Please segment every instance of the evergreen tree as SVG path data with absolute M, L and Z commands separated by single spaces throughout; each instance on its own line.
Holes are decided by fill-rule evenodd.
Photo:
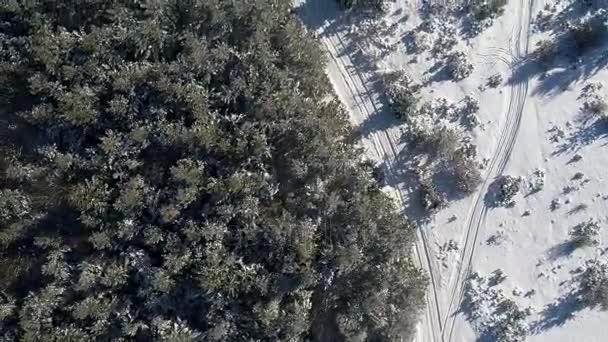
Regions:
M 414 227 L 398 215 L 359 157 L 360 152 L 348 140 L 350 129 L 344 112 L 325 77 L 322 50 L 291 13 L 289 0 L 194 0 L 124 1 L 83 0 L 66 2 L 45 0 L 41 1 L 4 1 L 0 9 L 0 172 L 0 339 L 32 341 L 94 341 L 137 340 L 182 341 L 351 341 L 356 335 L 370 341 L 395 340 L 412 336 L 425 289 L 425 279 L 410 259 Z

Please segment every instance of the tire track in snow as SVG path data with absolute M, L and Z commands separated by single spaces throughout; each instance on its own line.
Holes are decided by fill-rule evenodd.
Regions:
M 506 166 L 516 141 L 517 134 L 520 127 L 528 89 L 528 78 L 511 81 L 518 81 L 511 88 L 506 122 L 503 128 L 497 150 L 492 160 L 488 175 L 486 177 L 476 200 L 473 212 L 468 221 L 464 248 L 461 256 L 461 260 L 458 270 L 458 275 L 448 310 L 444 321 L 445 331 L 449 330 L 448 341 L 452 341 L 457 313 L 452 309 L 460 307 L 464 294 L 465 287 L 464 283 L 471 272 L 471 266 L 477 242 L 479 231 L 488 211 L 483 199 L 490 180 L 502 174 Z M 518 35 L 513 53 L 514 61 L 520 62 L 525 58 L 529 48 L 529 38 L 532 7 L 535 0 L 522 0 L 519 4 L 519 10 Z M 452 316 L 449 329 L 446 328 L 450 317 Z M 521 48 L 522 38 L 524 42 L 524 52 Z M 527 13 L 523 13 L 525 7 L 527 7 Z M 462 262 L 466 259 L 466 267 Z M 514 65 L 511 65 L 512 75 Z M 527 1 L 529 6 L 524 6 Z M 508 134 L 504 133 L 508 128 Z M 524 17 L 525 23 L 521 22 Z M 496 172 L 493 171 L 496 166 Z
M 338 32 L 334 31 L 333 35 L 339 43 L 334 42 L 331 34 L 324 33 L 321 40 L 332 60 L 338 67 L 343 80 L 346 85 L 358 111 L 367 119 L 371 118 L 373 113 L 377 113 L 381 110 L 375 103 L 370 90 L 365 84 L 371 80 L 363 78 L 362 74 L 352 62 L 351 57 L 344 53 L 344 58 L 348 60 L 349 66 L 337 56 L 338 49 L 337 44 L 341 46 L 344 52 L 346 47 Z M 429 273 L 432 300 L 428 300 L 429 296 L 427 292 L 427 323 L 430 327 L 433 341 L 438 341 L 437 335 L 443 342 L 441 318 L 441 314 L 439 306 L 434 273 L 431 261 L 431 253 L 428 248 L 428 240 L 425 232 L 417 227 L 417 240 L 414 246 L 419 267 L 423 268 Z M 396 193 L 400 208 L 404 213 L 404 202 L 403 195 L 398 186 L 398 179 L 393 170 L 393 161 L 397 159 L 398 152 L 392 137 L 385 131 L 371 133 L 372 141 L 379 159 L 385 161 L 387 172 L 392 184 L 396 185 Z M 356 89 L 364 89 L 363 94 Z M 435 312 L 429 312 L 432 306 Z M 353 76 L 349 70 L 354 70 Z

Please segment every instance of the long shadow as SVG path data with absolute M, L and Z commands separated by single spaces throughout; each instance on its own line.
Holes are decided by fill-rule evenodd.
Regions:
M 575 290 L 559 298 L 556 302 L 546 305 L 542 313 L 542 318 L 534 324 L 532 326 L 532 331 L 537 334 L 542 332 L 542 331 L 561 326 L 570 320 L 576 317 L 576 313 L 580 311 L 586 307 L 580 299 L 580 295 L 578 291 Z
M 565 141 L 559 145 L 557 149 L 551 154 L 556 155 L 560 155 L 564 153 L 578 151 L 583 147 L 599 141 L 604 140 L 604 147 L 608 142 L 607 140 L 608 136 L 608 122 L 604 120 L 596 118 L 590 118 L 581 114 L 576 121 L 578 127 L 566 137 Z
M 350 61 L 351 66 L 345 71 L 353 77 L 360 78 L 364 88 L 362 93 L 352 94 L 357 97 L 369 99 L 372 106 L 368 115 L 357 129 L 359 136 L 368 136 L 374 133 L 400 124 L 399 120 L 394 116 L 385 96 L 385 90 L 372 59 L 363 52 L 358 42 L 363 41 L 367 43 L 391 33 L 396 28 L 390 27 L 383 29 L 366 31 L 361 29 L 357 30 L 351 30 L 352 26 L 367 20 L 374 20 L 369 12 L 343 11 L 335 1 L 321 0 L 307 0 L 295 9 L 296 13 L 310 30 L 318 31 L 321 36 L 331 37 L 337 54 L 336 58 L 346 56 Z
M 338 5 L 336 1 L 312 0 L 303 0 L 300 4 L 294 8 L 295 13 L 310 30 L 315 31 L 322 27 L 334 22 L 343 16 L 344 12 Z
M 576 248 L 575 244 L 571 241 L 566 241 L 558 244 L 548 249 L 546 253 L 549 259 L 549 260 L 554 261 L 560 258 L 569 256 Z
M 499 207 L 499 195 L 501 191 L 501 184 L 504 176 L 497 176 L 488 187 L 488 189 L 484 197 L 484 203 L 487 208 L 492 208 L 494 209 Z
M 521 62 L 517 65 L 512 82 L 516 82 L 523 77 L 540 75 L 538 86 L 531 93 L 535 95 L 554 95 L 568 88 L 573 83 L 587 80 L 608 65 L 608 50 L 606 50 L 608 34 L 604 31 L 603 35 L 586 47 L 578 47 L 575 42 L 574 36 L 566 24 L 583 17 L 598 9 L 608 5 L 608 0 L 594 0 L 590 6 L 584 5 L 584 1 L 573 1 L 564 9 L 555 15 L 547 29 L 553 31 L 552 38 L 554 42 L 554 49 L 555 55 L 544 65 L 529 59 Z M 597 18 L 596 23 L 601 22 L 602 18 Z

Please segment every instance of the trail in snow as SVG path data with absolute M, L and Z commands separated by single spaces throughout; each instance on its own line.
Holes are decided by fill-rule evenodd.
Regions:
M 520 80 L 512 80 L 510 88 L 506 121 L 503 127 L 498 145 L 491 161 L 488 172 L 480 189 L 477 193 L 474 207 L 468 218 L 466 232 L 464 238 L 464 245 L 459 263 L 456 270 L 456 278 L 452 285 L 450 304 L 447 309 L 443 324 L 445 328 L 442 333 L 444 337 L 447 333 L 447 341 L 452 341 L 457 314 L 463 299 L 466 280 L 471 273 L 471 265 L 474 255 L 480 229 L 483 223 L 488 211 L 484 198 L 492 181 L 503 173 L 513 149 L 520 126 L 528 90 L 528 77 Z M 530 24 L 533 1 L 520 0 L 519 5 L 517 36 L 511 52 L 513 59 L 512 63 L 505 59 L 501 59 L 510 66 L 512 77 L 514 65 L 526 57 L 529 47 Z
M 357 111 L 350 114 L 357 115 L 363 115 L 355 118 L 360 122 L 367 120 L 375 113 L 381 112 L 380 105 L 370 96 L 371 92 L 366 85 L 369 81 L 353 63 L 349 55 L 344 53 L 340 58 L 338 51 L 347 50 L 343 40 L 338 31 L 333 32 L 325 32 L 322 36 L 322 40 L 333 62 L 340 68 L 341 76 L 348 87 L 348 91 L 355 101 Z M 418 240 L 415 246 L 416 255 L 419 266 L 424 268 L 430 275 L 431 300 L 427 302 L 427 324 L 429 324 L 433 342 L 442 339 L 441 334 L 442 328 L 440 318 L 441 314 L 437 297 L 434 273 L 430 264 L 431 256 L 425 232 L 417 228 Z M 398 179 L 393 170 L 393 162 L 397 157 L 397 145 L 391 136 L 386 131 L 374 132 L 370 134 L 373 142 L 373 146 L 379 159 L 386 161 L 387 177 L 391 184 L 398 184 Z M 397 186 L 396 191 L 401 209 L 403 209 L 405 198 Z M 434 308 L 434 312 L 429 312 L 430 308 Z M 336 46 L 340 45 L 341 49 Z M 353 70 L 352 74 L 349 70 Z
M 343 94 L 342 99 L 347 106 L 352 117 L 358 123 L 369 120 L 372 115 L 377 115 L 382 112 L 382 104 L 372 96 L 373 91 L 366 86 L 371 81 L 360 68 L 353 64 L 352 58 L 346 51 L 348 50 L 342 34 L 336 30 L 325 29 L 320 34 L 320 39 L 327 51 L 332 63 L 338 68 L 339 75 L 330 75 L 331 82 L 340 82 L 346 86 L 341 89 L 347 90 L 348 94 Z M 443 341 L 441 315 L 438 299 L 434 273 L 431 263 L 432 253 L 428 247 L 428 240 L 423 230 L 417 228 L 417 241 L 415 245 L 415 257 L 419 267 L 423 268 L 429 275 L 430 281 L 430 288 L 427 294 L 427 304 L 423 324 L 424 328 L 421 337 L 422 341 Z M 398 153 L 397 142 L 387 131 L 373 131 L 369 136 L 372 148 L 379 160 L 385 161 L 387 179 L 390 184 L 394 185 L 400 208 L 404 211 L 404 196 L 398 186 L 399 180 L 394 171 L 394 162 L 397 158 Z M 324 7 L 316 10 L 338 11 L 337 6 L 330 1 Z M 353 105 L 348 107 L 348 97 L 354 101 Z M 338 90 L 342 87 L 334 87 Z

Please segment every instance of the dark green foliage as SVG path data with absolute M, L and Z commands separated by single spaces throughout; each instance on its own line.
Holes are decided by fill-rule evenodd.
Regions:
M 470 0 L 466 6 L 468 11 L 472 17 L 476 21 L 481 21 L 489 18 L 493 18 L 499 16 L 504 12 L 504 8 L 507 3 L 507 0 Z
M 416 317 L 423 303 L 425 280 L 409 259 L 414 228 L 399 216 L 351 145 L 346 117 L 325 78 L 322 51 L 290 13 L 290 1 L 274 0 L 103 1 L 99 0 L 62 1 L 4 1 L 0 7 L 0 292 L 0 340 L 47 341 L 304 341 L 400 340 L 412 336 Z
M 570 31 L 573 40 L 579 53 L 583 53 L 588 49 L 598 46 L 602 39 L 607 34 L 608 30 L 605 20 L 602 16 L 592 16 L 592 17 L 584 19 L 573 25 Z
M 582 301 L 584 304 L 593 308 L 598 307 L 604 311 L 608 310 L 608 265 L 597 260 L 590 260 L 586 262 L 586 267 L 580 279 L 580 292 Z
M 350 9 L 353 8 L 369 9 L 382 12 L 386 11 L 389 5 L 389 0 L 335 0 L 339 3 L 346 8 Z

